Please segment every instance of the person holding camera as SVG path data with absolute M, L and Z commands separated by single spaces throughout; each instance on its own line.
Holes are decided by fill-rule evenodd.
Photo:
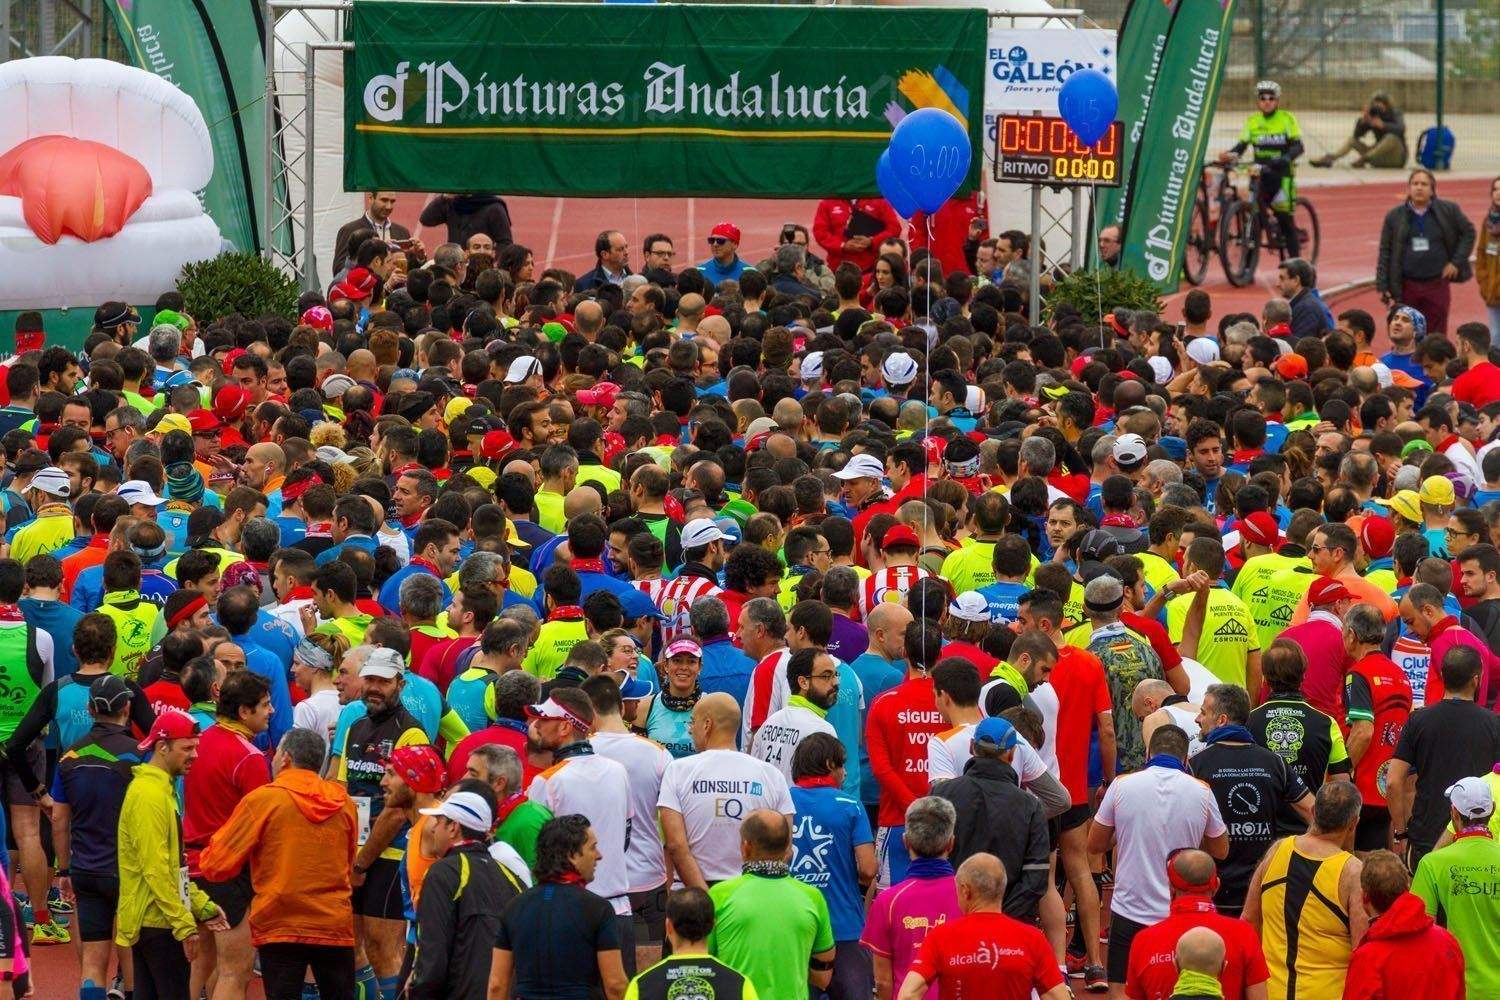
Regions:
M 1389 96 L 1383 92 L 1377 92 L 1371 97 L 1367 107 L 1356 121 L 1351 137 L 1338 149 L 1328 155 L 1311 160 L 1312 167 L 1328 168 L 1350 153 L 1357 153 L 1351 164 L 1355 167 L 1401 168 L 1405 164 L 1407 155 L 1404 115 L 1394 107 Z

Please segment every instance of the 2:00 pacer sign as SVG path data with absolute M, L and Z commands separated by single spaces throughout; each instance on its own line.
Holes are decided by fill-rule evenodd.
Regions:
M 994 177 L 997 181 L 1033 183 L 1057 186 L 1088 186 L 1113 187 L 1121 184 L 1122 146 L 1122 123 L 1116 120 L 1101 139 L 1092 146 L 1084 146 L 1061 117 L 1042 115 L 1001 115 L 997 121 Z

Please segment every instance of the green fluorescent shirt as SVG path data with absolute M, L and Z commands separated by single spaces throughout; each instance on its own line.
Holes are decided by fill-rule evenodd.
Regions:
M 529 650 L 521 665 L 524 670 L 543 681 L 551 680 L 566 661 L 569 653 L 575 644 L 588 638 L 584 618 L 547 620 L 541 627 L 538 637 Z
M 1289 626 L 1295 609 L 1317 576 L 1306 559 L 1297 559 L 1271 554 L 1256 557 L 1248 562 L 1236 580 L 1237 589 L 1247 570 L 1260 559 L 1268 561 L 1255 569 L 1257 575 L 1246 581 L 1243 591 L 1234 591 L 1247 605 L 1256 624 L 1261 647 L 1265 648 Z M 1266 575 L 1263 570 L 1273 567 L 1275 571 Z
M 954 592 L 959 594 L 987 586 L 997 581 L 993 566 L 993 553 L 995 545 L 993 541 L 976 541 L 949 554 L 942 562 L 940 575 L 949 582 Z
M 751 979 L 759 996 L 770 998 L 799 998 L 807 996 L 810 955 L 835 948 L 835 943 L 826 900 L 817 889 L 788 876 L 777 878 L 743 875 L 722 882 L 710 889 L 717 920 L 708 940 L 709 952 Z
M 1412 882 L 1411 891 L 1422 899 L 1429 914 L 1456 937 L 1465 957 L 1465 977 L 1468 997 L 1492 998 L 1500 995 L 1500 844 L 1485 834 L 1459 836 L 1452 845 L 1432 852 L 1422 858 Z
M 1254 621 L 1247 607 L 1226 588 L 1216 586 L 1210 590 L 1198 647 L 1196 659 L 1222 682 L 1245 686 L 1248 654 L 1261 648 Z M 1168 601 L 1167 610 L 1169 637 L 1174 644 L 1181 641 L 1187 616 L 1194 594 L 1185 594 Z

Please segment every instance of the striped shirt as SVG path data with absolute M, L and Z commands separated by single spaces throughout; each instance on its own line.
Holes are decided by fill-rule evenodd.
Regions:
M 661 590 L 656 603 L 664 618 L 662 626 L 662 642 L 664 647 L 681 634 L 691 634 L 690 609 L 696 601 L 709 597 L 718 597 L 723 591 L 705 568 L 697 564 L 687 564 L 678 577 L 670 581 Z
M 932 577 L 933 573 L 914 565 L 893 566 L 876 572 L 862 582 L 859 599 L 861 617 L 868 617 L 872 609 L 880 603 L 896 603 L 905 604 L 907 595 L 914 584 L 919 580 Z

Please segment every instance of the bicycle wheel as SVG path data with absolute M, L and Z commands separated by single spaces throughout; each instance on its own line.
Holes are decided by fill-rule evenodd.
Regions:
M 1320 225 L 1318 215 L 1312 203 L 1305 198 L 1299 197 L 1296 202 L 1293 213 L 1294 223 L 1298 236 L 1300 256 L 1311 264 L 1316 265 L 1320 248 Z
M 1224 266 L 1226 277 L 1233 287 L 1245 287 L 1253 282 L 1260 250 L 1261 222 L 1252 203 L 1242 200 L 1237 200 L 1227 207 L 1220 223 L 1219 250 Z
M 1204 185 L 1199 185 L 1191 211 L 1189 232 L 1184 248 L 1184 276 L 1189 283 L 1195 286 L 1201 285 L 1206 275 L 1212 256 L 1216 249 L 1216 240 L 1210 225 L 1208 196 Z

